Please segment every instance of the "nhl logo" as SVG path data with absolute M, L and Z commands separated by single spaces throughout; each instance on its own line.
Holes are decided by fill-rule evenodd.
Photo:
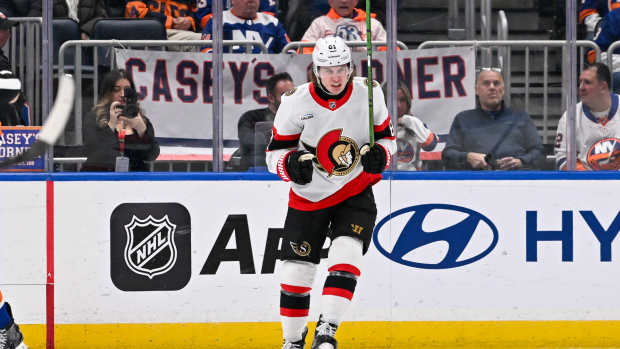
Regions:
M 124 251 L 124 258 L 127 265 L 132 271 L 138 274 L 146 276 L 150 279 L 158 275 L 166 273 L 175 265 L 177 258 L 177 249 L 174 240 L 176 225 L 171 223 L 167 215 L 158 220 L 149 215 L 146 219 L 142 220 L 133 215 L 131 222 L 123 226 L 127 235 L 127 240 Z
M 334 101 L 330 101 L 329 104 L 329 108 L 331 109 L 335 109 L 336 107 L 336 102 Z

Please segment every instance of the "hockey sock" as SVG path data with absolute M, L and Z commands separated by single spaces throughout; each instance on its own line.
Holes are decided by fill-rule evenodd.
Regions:
M 283 335 L 284 339 L 291 341 L 297 341 L 301 339 L 303 331 L 306 325 L 309 311 L 310 299 L 310 294 L 311 288 L 307 287 L 298 287 L 290 285 L 281 284 L 280 305 L 280 312 L 282 323 Z
M 362 242 L 358 239 L 344 236 L 334 240 L 330 249 L 328 263 L 328 268 L 329 274 L 326 279 L 323 290 L 321 299 L 322 303 L 322 320 L 335 325 L 339 325 L 351 302 L 355 289 L 357 283 L 357 279 L 361 274 L 359 267 L 362 257 Z
M 360 275 L 360 271 L 355 266 L 346 264 L 339 264 L 329 268 L 329 274 L 325 282 L 322 295 L 322 310 L 323 320 L 332 324 L 339 325 L 343 316 L 348 308 L 354 293 L 357 281 L 357 277 Z
M 281 272 L 280 311 L 283 334 L 283 338 L 288 341 L 294 342 L 300 340 L 307 323 L 310 303 L 310 293 L 316 269 L 316 265 L 304 262 L 286 261 L 282 265 Z

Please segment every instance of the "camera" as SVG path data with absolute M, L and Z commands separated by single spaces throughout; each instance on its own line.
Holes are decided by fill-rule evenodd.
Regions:
M 484 158 L 485 161 L 493 171 L 499 168 L 496 157 L 491 154 L 486 154 Z
M 138 99 L 137 93 L 129 86 L 124 87 L 124 93 L 122 109 L 121 114 L 128 118 L 133 118 L 137 116 L 140 110 L 137 99 Z

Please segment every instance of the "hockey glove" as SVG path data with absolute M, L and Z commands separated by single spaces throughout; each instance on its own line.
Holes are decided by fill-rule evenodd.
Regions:
M 365 172 L 376 174 L 383 172 L 387 164 L 387 157 L 384 148 L 378 145 L 375 145 L 371 147 L 367 144 L 361 148 L 360 154 L 362 154 L 361 161 Z
M 296 151 L 287 156 L 285 164 L 286 170 L 290 179 L 297 184 L 304 185 L 311 182 L 313 173 L 312 154 L 306 151 Z

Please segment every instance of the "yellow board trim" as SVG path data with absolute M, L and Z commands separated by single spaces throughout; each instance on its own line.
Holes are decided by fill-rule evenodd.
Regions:
M 620 321 L 464 321 L 460 322 L 346 322 L 341 325 L 337 335 L 340 348 L 372 349 L 451 348 L 467 349 L 496 348 L 620 348 Z M 87 324 L 55 326 L 55 349 L 109 349 L 113 348 L 134 349 L 195 349 L 199 348 L 218 349 L 250 349 L 281 348 L 281 330 L 279 322 L 262 323 L 198 323 L 176 324 Z M 45 349 L 45 325 L 20 325 L 29 349 Z M 309 324 L 308 349 L 312 340 L 313 324 Z

